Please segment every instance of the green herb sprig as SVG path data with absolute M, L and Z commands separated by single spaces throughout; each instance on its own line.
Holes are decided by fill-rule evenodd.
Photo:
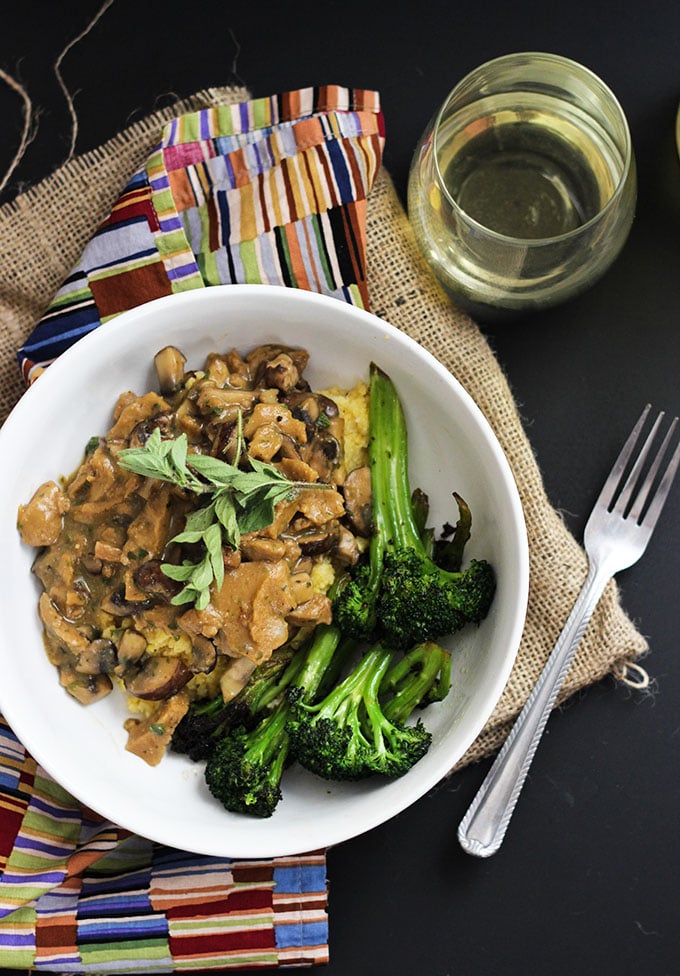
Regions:
M 184 530 L 169 541 L 178 543 L 201 544 L 202 557 L 197 561 L 184 560 L 181 565 L 165 563 L 161 567 L 166 576 L 186 585 L 171 601 L 176 605 L 193 603 L 197 609 L 204 609 L 208 603 L 213 582 L 219 590 L 224 582 L 223 544 L 238 550 L 242 534 L 258 531 L 272 524 L 277 502 L 293 499 L 303 489 L 331 488 L 327 484 L 290 481 L 274 466 L 247 456 L 248 470 L 207 455 L 189 453 L 186 434 L 172 439 L 162 439 L 157 427 L 143 447 L 125 449 L 117 456 L 120 466 L 137 474 L 172 484 L 207 498 L 207 502 L 187 515 Z M 242 438 L 238 436 L 237 463 L 243 449 Z

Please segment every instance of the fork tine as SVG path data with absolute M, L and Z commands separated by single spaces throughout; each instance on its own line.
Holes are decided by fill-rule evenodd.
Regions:
M 675 417 L 672 422 L 660 447 L 644 481 L 637 493 L 636 497 L 629 513 L 629 517 L 637 521 L 640 519 L 645 504 L 666 452 L 671 441 L 672 436 L 679 418 Z
M 678 443 L 662 477 L 656 492 L 641 524 L 651 534 L 662 510 L 669 493 L 672 484 L 680 464 L 680 443 Z
M 608 476 L 598 498 L 597 503 L 608 509 L 614 498 L 626 466 L 631 456 L 640 433 L 651 408 L 651 404 L 647 404 L 625 443 Z
M 639 478 L 642 469 L 650 450 L 659 426 L 664 415 L 664 413 L 660 411 L 636 459 L 632 469 L 612 509 L 623 516 Z

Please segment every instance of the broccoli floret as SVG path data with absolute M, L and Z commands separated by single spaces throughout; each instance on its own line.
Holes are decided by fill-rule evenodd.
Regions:
M 423 527 L 424 500 L 415 493 L 411 496 L 408 467 L 408 444 L 406 422 L 396 388 L 388 375 L 372 362 L 370 371 L 369 458 L 371 473 L 373 528 L 369 549 L 369 562 L 359 567 L 351 581 L 339 593 L 334 603 L 334 618 L 345 631 L 363 638 L 380 638 L 389 647 L 404 649 L 420 641 L 439 638 L 457 631 L 467 622 L 480 622 L 487 614 L 495 591 L 495 573 L 487 560 L 477 560 L 464 570 L 460 568 L 464 546 L 470 533 L 469 508 L 457 495 L 460 516 L 454 539 L 445 547 L 436 545 Z M 438 551 L 444 564 L 433 561 Z
M 281 797 L 280 783 L 287 761 L 289 740 L 286 730 L 288 715 L 288 701 L 283 701 L 251 730 L 241 727 L 222 738 L 208 758 L 205 773 L 206 782 L 211 792 L 228 810 L 263 818 L 271 817 Z
M 495 576 L 488 562 L 474 559 L 467 569 L 454 573 L 442 569 L 413 548 L 401 547 L 385 556 L 385 572 L 378 603 L 378 616 L 387 640 L 396 648 L 405 648 L 415 641 L 422 641 L 451 634 L 459 630 L 467 623 L 479 623 L 487 614 L 495 589 Z
M 270 659 L 257 667 L 244 689 L 231 701 L 225 702 L 221 694 L 209 700 L 192 701 L 187 712 L 175 730 L 171 742 L 172 751 L 184 754 L 194 761 L 206 760 L 219 740 L 228 730 L 237 726 L 251 727 L 266 710 L 270 710 L 287 685 L 284 676 L 295 652 L 289 644 L 274 652 Z
M 289 742 L 288 725 L 290 706 L 288 695 L 279 695 L 273 710 L 268 712 L 252 727 L 242 725 L 220 736 L 206 762 L 205 777 L 209 790 L 228 810 L 264 818 L 272 815 L 281 797 L 280 783 L 285 769 L 289 763 Z M 279 688 L 294 688 L 301 701 L 313 701 L 328 672 L 335 676 L 336 670 L 354 647 L 353 642 L 342 640 L 339 627 L 322 624 L 318 625 L 308 643 L 299 650 L 289 663 L 278 682 Z
M 234 719 L 234 724 L 246 716 L 238 716 L 239 710 L 232 703 L 226 704 L 220 694 L 213 699 L 191 701 L 188 710 L 174 731 L 170 744 L 171 750 L 185 755 L 194 761 L 205 760 L 212 749 L 217 736 L 232 724 L 231 720 Z
M 384 552 L 377 547 L 378 537 L 374 534 L 371 539 L 368 562 L 359 564 L 352 575 L 345 578 L 333 608 L 333 618 L 344 631 L 357 640 L 369 640 L 376 628 L 376 605 L 382 572 Z
M 387 672 L 395 654 L 378 643 L 369 649 L 349 674 L 317 704 L 307 704 L 295 690 L 290 691 L 291 713 L 288 727 L 292 755 L 304 768 L 328 780 L 343 781 L 359 780 L 377 773 L 395 777 L 403 775 L 427 752 L 431 742 L 431 735 L 419 719 L 415 725 L 405 726 L 406 720 L 415 708 L 424 701 L 441 678 L 443 683 L 438 694 L 448 689 L 447 652 L 435 645 L 421 649 L 419 663 L 415 655 L 405 670 L 386 683 L 393 696 L 385 705 L 381 702 Z

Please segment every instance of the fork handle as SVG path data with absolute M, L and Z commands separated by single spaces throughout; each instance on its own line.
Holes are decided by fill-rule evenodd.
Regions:
M 574 606 L 538 680 L 468 810 L 459 825 L 458 840 L 466 852 L 479 857 L 488 857 L 495 853 L 500 847 L 546 724 L 577 647 L 581 640 L 594 610 L 611 575 L 606 569 L 599 569 L 591 563 L 585 581 Z

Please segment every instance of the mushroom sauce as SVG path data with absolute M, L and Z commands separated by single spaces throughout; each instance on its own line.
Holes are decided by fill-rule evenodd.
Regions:
M 210 353 L 201 371 L 187 371 L 183 352 L 169 345 L 154 357 L 160 390 L 139 395 L 125 391 L 118 399 L 107 435 L 91 439 L 80 467 L 67 480 L 46 482 L 19 511 L 18 526 L 24 543 L 41 549 L 32 568 L 44 588 L 38 603 L 47 654 L 67 692 L 84 704 L 95 702 L 120 686 L 127 692 L 130 711 L 127 748 L 152 765 L 159 763 L 192 698 L 222 695 L 229 701 L 244 687 L 254 669 L 282 645 L 306 637 L 318 623 L 331 621 L 331 602 L 326 592 L 336 575 L 356 562 L 370 533 L 370 476 L 366 465 L 367 387 L 362 382 L 350 391 L 313 392 L 303 375 L 309 358 L 306 350 L 267 344 L 247 352 Z M 250 457 L 274 466 L 290 481 L 304 482 L 306 490 L 276 504 L 271 525 L 241 536 L 237 550 L 223 545 L 224 583 L 211 586 L 209 603 L 202 609 L 172 602 L 181 586 L 163 572 L 160 565 L 195 558 L 191 544 L 172 541 L 201 499 L 178 486 L 125 470 L 116 460 L 124 449 L 144 446 L 156 429 L 164 440 L 186 435 L 191 452 L 238 464 L 239 443 Z

